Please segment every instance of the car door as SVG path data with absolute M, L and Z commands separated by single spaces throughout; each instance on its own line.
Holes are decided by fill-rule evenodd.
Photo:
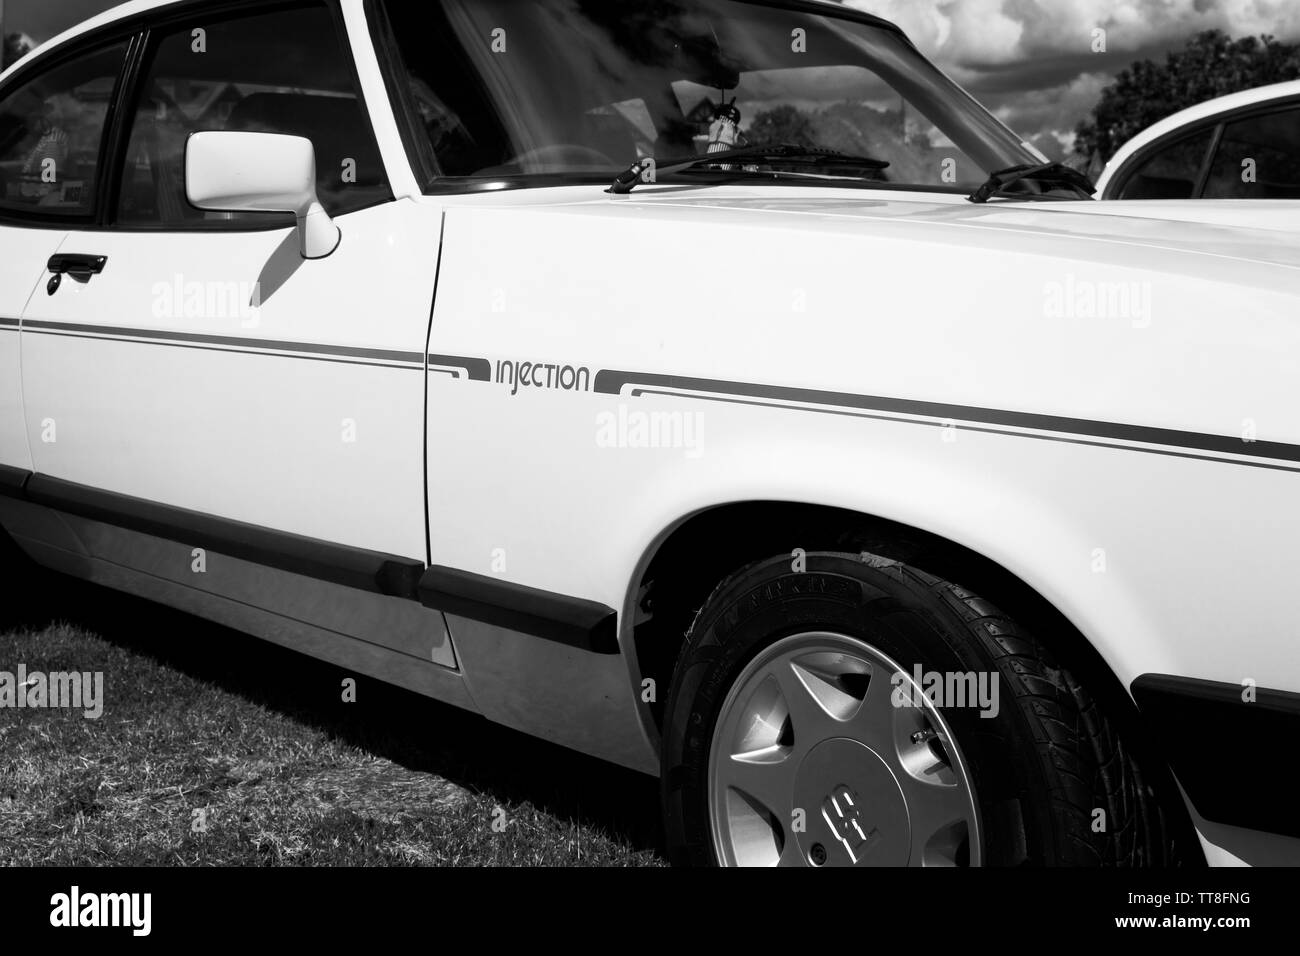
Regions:
M 0 491 L 20 489 L 32 467 L 21 403 L 20 322 L 25 306 L 42 281 L 47 260 L 60 246 L 69 228 L 92 218 L 98 159 L 107 123 L 108 104 L 124 69 L 129 41 L 117 40 L 82 51 L 82 55 L 35 60 L 11 75 L 0 95 Z
M 317 2 L 220 13 L 193 7 L 150 27 L 139 67 L 126 92 L 102 228 L 70 228 L 47 280 L 25 311 L 22 350 L 26 428 L 33 451 L 33 495 L 42 502 L 92 520 L 80 529 L 96 557 L 445 664 L 454 663 L 440 616 L 391 594 L 409 587 L 427 558 L 424 486 L 424 358 L 439 243 L 439 216 L 394 202 L 336 9 Z M 304 136 L 315 144 L 320 199 L 342 230 L 339 248 L 322 260 L 303 259 L 292 215 L 204 212 L 188 204 L 185 191 L 184 144 L 195 131 L 254 130 Z M 259 573 L 268 566 L 290 576 Z

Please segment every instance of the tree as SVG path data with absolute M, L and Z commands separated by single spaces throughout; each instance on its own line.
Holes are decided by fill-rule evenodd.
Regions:
M 1148 59 L 1135 62 L 1117 75 L 1112 83 L 1104 89 L 1091 118 L 1076 127 L 1075 153 L 1084 158 L 1097 158 L 1104 164 L 1132 135 L 1178 111 L 1210 99 L 1251 88 L 1300 78 L 1300 44 L 1285 44 L 1268 35 L 1234 40 L 1220 30 L 1209 30 L 1193 36 L 1182 51 L 1168 54 L 1163 64 Z
M 781 104 L 769 110 L 757 114 L 746 133 L 748 140 L 753 143 L 765 145 L 792 144 L 804 147 L 813 147 L 818 145 L 813 121 L 809 114 L 789 104 Z
M 11 33 L 4 36 L 3 51 L 0 55 L 0 69 L 6 68 L 30 51 L 33 47 L 29 40 L 23 35 L 18 33 Z

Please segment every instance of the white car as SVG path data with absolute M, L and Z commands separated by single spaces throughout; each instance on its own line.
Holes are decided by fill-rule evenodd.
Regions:
M 1300 80 L 1255 88 L 1206 101 L 1167 117 L 1130 139 L 1109 161 L 1097 183 L 1097 196 L 1110 200 L 1300 200 Z
M 0 524 L 39 564 L 189 611 L 662 779 L 667 843 L 676 862 L 771 865 L 1167 864 L 1300 861 L 1294 794 L 1277 776 L 1300 722 L 1294 598 L 1300 524 L 1300 246 L 1285 232 L 1164 219 L 1159 203 L 1097 204 L 1079 174 L 1047 162 L 926 61 L 895 26 L 848 8 L 803 0 L 536 0 L 314 0 L 296 5 L 134 0 L 55 39 L 0 77 Z

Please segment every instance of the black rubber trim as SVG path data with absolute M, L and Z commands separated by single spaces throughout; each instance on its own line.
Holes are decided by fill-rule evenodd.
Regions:
M 59 511 L 274 568 L 365 591 L 419 601 L 427 607 L 595 653 L 619 654 L 616 611 L 602 604 L 441 566 L 425 568 L 424 562 L 342 545 L 110 492 L 0 464 L 0 496 L 16 497 Z
M 424 574 L 419 585 L 420 600 L 425 606 L 450 614 L 505 628 L 576 648 L 601 654 L 618 654 L 617 613 L 603 604 L 507 582 L 495 578 L 441 566 L 432 566 Z
M 416 600 L 423 562 L 338 544 L 105 491 L 35 473 L 26 481 L 26 498 L 35 504 L 274 568 L 365 591 Z
M 1143 674 L 1133 681 L 1131 691 L 1144 718 L 1148 721 L 1177 778 L 1197 812 L 1207 821 L 1300 837 L 1300 815 L 1296 811 L 1296 793 L 1286 770 L 1296 741 L 1300 739 L 1300 694 L 1255 687 L 1253 702 L 1243 701 L 1244 685 L 1157 674 Z
M 25 488 L 32 474 L 29 470 L 0 464 L 0 497 L 8 497 L 21 498 L 25 497 Z
M 1300 446 L 1270 441 L 1245 442 L 1238 437 L 989 408 L 782 386 L 774 386 L 660 374 L 602 370 L 595 375 L 593 392 L 618 395 L 629 385 L 633 397 L 663 389 L 822 405 L 888 414 L 907 415 L 1062 433 L 1077 436 L 1176 447 L 1245 457 L 1300 462 Z

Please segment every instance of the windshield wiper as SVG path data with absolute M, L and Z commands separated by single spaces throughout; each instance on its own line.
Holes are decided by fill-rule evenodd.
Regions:
M 699 165 L 723 163 L 736 159 L 752 158 L 759 159 L 777 159 L 785 162 L 806 163 L 813 165 L 848 166 L 875 171 L 889 168 L 890 162 L 871 158 L 854 156 L 833 150 L 799 146 L 792 144 L 781 144 L 773 146 L 749 146 L 660 162 L 650 159 L 639 159 L 618 176 L 606 191 L 613 194 L 629 194 L 639 182 L 655 182 L 656 179 L 642 180 L 642 175 L 652 169 L 654 176 L 674 173 Z
M 994 171 L 985 183 L 967 197 L 972 203 L 985 203 L 995 196 L 1004 195 L 1007 187 L 1021 180 L 1032 180 L 1060 185 L 1077 190 L 1090 197 L 1095 193 L 1096 187 L 1088 176 L 1059 162 L 1050 162 L 1042 164 L 1022 164 Z

